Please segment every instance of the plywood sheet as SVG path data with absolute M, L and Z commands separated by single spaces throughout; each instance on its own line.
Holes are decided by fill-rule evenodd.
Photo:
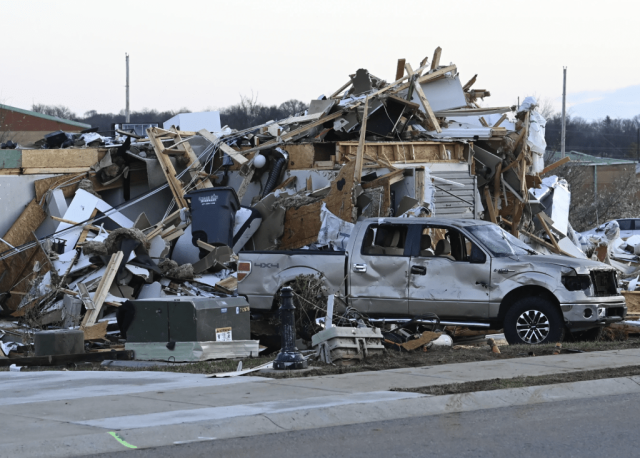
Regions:
M 22 168 L 66 168 L 91 167 L 99 161 L 98 149 L 94 148 L 84 148 L 82 149 L 58 149 L 24 150 L 22 153 Z

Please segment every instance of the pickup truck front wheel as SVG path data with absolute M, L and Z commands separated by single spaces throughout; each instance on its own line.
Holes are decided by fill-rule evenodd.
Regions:
M 527 297 L 519 300 L 510 307 L 505 316 L 504 323 L 504 334 L 509 344 L 534 344 L 553 343 L 562 341 L 564 330 L 564 323 L 562 314 L 553 304 L 541 297 Z

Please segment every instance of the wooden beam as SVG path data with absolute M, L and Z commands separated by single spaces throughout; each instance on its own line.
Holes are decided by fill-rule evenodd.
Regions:
M 433 59 L 431 65 L 431 70 L 435 70 L 439 67 L 440 59 L 442 51 L 441 47 L 437 47 L 434 52 L 434 53 Z
M 123 251 L 119 251 L 112 255 L 105 272 L 100 282 L 94 295 L 93 301 L 95 308 L 94 310 L 88 310 L 84 318 L 81 326 L 83 329 L 94 325 L 99 315 L 100 311 L 115 277 L 116 277 L 117 271 L 123 258 Z
M 559 253 L 562 251 L 557 242 L 555 238 L 547 224 L 544 217 L 537 215 L 539 220 L 545 231 L 549 237 L 556 251 Z
M 500 162 L 496 168 L 496 170 L 494 176 L 494 208 L 497 212 L 498 205 L 500 200 L 500 178 L 502 171 L 502 162 Z
M 418 78 L 417 82 L 421 84 L 427 82 L 441 78 L 448 72 L 453 72 L 457 69 L 456 65 L 451 65 L 434 71 L 426 74 Z M 409 87 L 411 83 L 405 83 L 395 87 L 393 93 L 399 92 Z M 416 70 L 416 74 L 423 70 L 422 66 L 420 69 Z M 401 81 L 397 81 L 391 84 L 395 85 Z M 408 78 L 406 74 L 404 78 Z
M 237 191 L 238 201 L 241 202 L 256 171 L 255 167 L 251 166 L 250 169 L 244 177 Z
M 405 64 L 406 60 L 403 58 L 399 59 L 398 58 L 396 73 L 396 80 L 401 79 L 404 74 L 405 68 Z
M 147 132 L 151 145 L 153 146 L 158 160 L 164 173 L 176 203 L 179 208 L 187 208 L 188 206 L 186 201 L 184 198 L 184 191 L 181 183 L 176 176 L 176 171 L 169 158 L 162 153 L 164 146 L 157 134 L 158 128 L 148 128 Z
M 476 81 L 478 75 L 476 74 L 463 86 L 463 90 L 464 92 L 468 91 L 471 87 Z
M 198 158 L 187 139 L 183 140 L 181 138 L 178 131 L 173 128 L 171 129 L 178 134 L 176 137 L 177 142 L 172 146 L 180 145 L 183 150 L 187 158 L 186 167 L 190 167 L 188 172 L 192 180 L 195 181 L 197 189 L 209 188 L 213 187 L 213 185 L 208 177 L 199 180 L 199 170 L 202 166 Z
M 235 150 L 228 145 L 222 141 L 215 135 L 209 132 L 205 129 L 202 129 L 197 133 L 202 136 L 211 142 L 215 144 L 219 142 L 219 148 L 225 153 L 231 157 L 231 159 L 241 165 L 247 163 L 248 161 L 241 152 Z
M 518 237 L 518 228 L 523 211 L 524 207 L 524 203 L 519 201 L 515 201 L 514 212 L 512 218 L 513 223 L 511 233 L 516 237 Z
M 570 159 L 568 156 L 564 158 L 551 164 L 543 169 L 540 173 L 540 175 L 546 174 L 547 173 L 556 168 L 561 166 L 570 161 Z
M 279 185 L 273 189 L 273 191 L 286 188 L 288 186 L 292 183 L 295 183 L 297 179 L 297 176 L 291 176 L 285 180 Z
M 421 85 L 414 81 L 414 88 L 424 108 L 427 115 L 428 120 L 432 127 L 436 132 L 441 133 L 442 131 L 437 120 L 433 111 L 422 89 Z M 410 64 L 406 62 L 405 68 L 409 76 L 412 77 L 414 74 L 413 70 Z
M 217 248 L 201 240 L 197 240 L 197 246 L 209 252 L 211 252 L 215 250 Z
M 501 117 L 492 127 L 495 128 L 499 127 L 502 122 L 507 118 L 507 114 L 505 112 Z
M 493 223 L 497 224 L 497 220 L 492 200 L 488 186 L 485 185 L 484 189 L 485 199 L 485 203 L 486 203 L 490 218 Z
M 368 115 L 369 97 L 366 97 L 365 102 L 363 116 L 360 129 L 360 136 L 357 150 L 355 167 L 354 172 L 354 178 L 356 183 L 360 183 L 361 179 L 363 164 L 364 146 L 366 134 L 367 119 Z
M 375 179 L 369 182 L 362 183 L 362 189 L 368 189 L 373 188 L 381 186 L 385 183 L 391 182 L 391 184 L 404 180 L 404 169 L 398 169 Z
M 329 97 L 331 99 L 336 97 L 346 89 L 350 86 L 351 86 L 352 82 L 350 79 L 348 82 L 343 85 L 337 90 Z

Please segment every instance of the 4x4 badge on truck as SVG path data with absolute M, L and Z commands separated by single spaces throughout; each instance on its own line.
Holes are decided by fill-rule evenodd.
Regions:
M 276 267 L 274 268 L 279 268 L 279 263 L 274 264 L 270 263 L 257 263 L 253 265 L 257 266 L 255 267 L 266 268 L 271 268 Z

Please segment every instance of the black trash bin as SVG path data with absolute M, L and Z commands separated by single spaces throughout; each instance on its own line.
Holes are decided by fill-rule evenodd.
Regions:
M 233 231 L 236 213 L 240 208 L 240 202 L 234 189 L 230 187 L 217 187 L 213 188 L 205 188 L 193 191 L 185 195 L 190 207 L 192 224 L 192 244 L 197 247 L 197 240 L 201 240 L 213 246 L 233 246 Z

